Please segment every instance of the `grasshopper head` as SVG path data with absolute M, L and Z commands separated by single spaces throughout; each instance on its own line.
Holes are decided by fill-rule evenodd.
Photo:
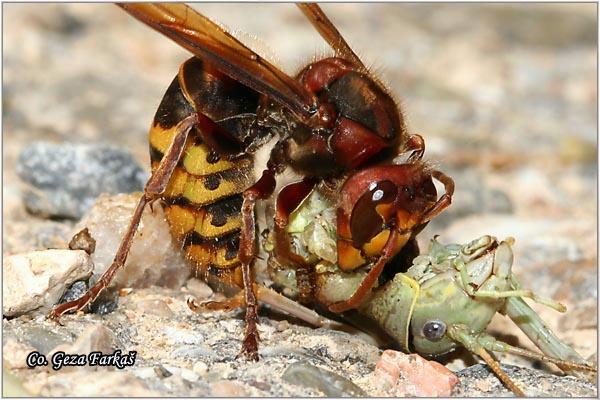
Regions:
M 510 270 L 512 263 L 512 250 L 507 242 L 498 243 L 495 238 L 485 236 L 463 246 L 453 245 L 442 245 L 434 239 L 431 244 L 429 253 L 416 258 L 411 268 L 404 274 L 397 274 L 374 298 L 367 308 L 376 320 L 380 321 L 387 332 L 398 340 L 404 349 L 427 355 L 440 355 L 455 349 L 460 344 L 447 333 L 452 325 L 468 326 L 472 332 L 483 332 L 494 315 L 504 304 L 504 298 L 480 298 L 469 294 L 463 285 L 460 270 L 464 271 L 463 276 L 478 289 L 488 292 L 506 291 L 510 289 Z
M 505 298 L 481 297 L 472 294 L 476 291 L 495 293 L 510 290 L 510 272 L 512 264 L 512 250 L 506 241 L 499 243 L 496 239 L 489 236 L 485 236 L 457 249 L 458 251 L 447 252 L 446 257 L 439 258 L 435 253 L 429 260 L 436 262 L 431 267 L 441 272 L 421 283 L 420 297 L 415 306 L 411 321 L 412 344 L 415 351 L 423 354 L 438 355 L 452 350 L 460 344 L 448 334 L 449 328 L 456 325 L 467 326 L 474 333 L 484 332 L 491 319 L 504 305 Z

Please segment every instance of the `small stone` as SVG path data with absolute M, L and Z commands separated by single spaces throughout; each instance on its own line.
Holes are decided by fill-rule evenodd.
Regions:
M 208 366 L 205 362 L 201 361 L 196 361 L 193 366 L 192 371 L 199 376 L 205 376 L 208 371 Z
M 184 285 L 190 274 L 189 266 L 184 259 L 180 250 L 172 241 L 170 230 L 162 206 L 158 202 L 145 209 L 124 267 L 120 269 L 111 282 L 110 287 L 118 288 L 129 287 L 133 288 L 148 287 L 154 285 L 164 286 L 178 289 Z M 91 257 L 95 266 L 94 277 L 99 277 L 111 265 L 122 239 L 126 232 L 136 206 L 142 194 L 120 194 L 111 196 L 105 195 L 100 196 L 92 208 L 76 226 L 74 232 L 86 227 L 97 242 L 95 251 Z
M 282 320 L 277 323 L 276 330 L 279 332 L 283 332 L 289 329 L 290 325 L 288 321 L 286 320 Z
M 119 296 L 118 291 L 111 287 L 102 291 L 98 298 L 92 303 L 89 307 L 90 312 L 96 314 L 101 315 L 105 315 L 110 313 L 114 311 L 118 308 Z
M 164 334 L 168 339 L 170 343 L 175 344 L 195 345 L 204 343 L 204 338 L 202 334 L 193 331 L 189 329 L 180 329 L 169 326 L 164 329 Z
M 174 314 L 170 308 L 163 300 L 153 299 L 146 299 L 148 300 L 143 300 L 136 303 L 137 310 L 146 314 L 154 315 L 159 317 L 168 318 L 173 316 Z
M 201 301 L 209 298 L 213 294 L 213 290 L 204 282 L 196 278 L 192 278 L 188 280 L 186 285 L 189 292 L 196 297 L 196 299 Z
M 381 388 L 388 396 L 401 397 L 445 397 L 449 396 L 453 388 L 458 382 L 458 378 L 449 370 L 435 361 L 428 361 L 416 354 L 406 354 L 391 350 L 385 350 L 377 364 L 373 376 L 374 382 L 373 386 Z
M 269 340 L 273 334 L 276 330 L 276 329 L 277 328 L 270 324 L 259 324 L 258 327 L 259 335 L 260 337 L 266 339 L 264 340 Z
M 248 394 L 244 387 L 237 383 L 232 381 L 224 380 L 220 380 L 211 384 L 210 390 L 213 397 L 247 397 Z
M 116 340 L 114 333 L 102 324 L 97 324 L 87 327 L 74 343 L 61 345 L 52 350 L 50 354 L 62 351 L 68 354 L 88 354 L 93 351 L 98 351 L 106 354 L 110 354 L 115 346 Z
M 173 375 L 173 373 L 171 372 L 166 368 L 162 365 L 160 365 L 155 367 L 154 366 L 154 371 L 158 377 L 163 378 L 167 378 Z
M 186 368 L 182 368 L 180 371 L 180 374 L 182 378 L 187 380 L 191 382 L 194 382 L 198 380 L 199 378 L 199 376 L 191 370 Z
M 73 236 L 71 240 L 68 245 L 70 250 L 84 250 L 88 254 L 94 253 L 96 245 L 96 241 L 94 239 L 90 234 L 88 228 L 84 228 Z
M 73 336 L 64 333 L 64 331 L 59 333 L 52 330 L 49 326 L 35 325 L 41 322 L 36 321 L 23 328 L 18 334 L 18 339 L 29 346 L 33 347 L 42 354 L 48 354 L 55 348 L 60 345 L 69 343 L 73 341 Z M 42 315 L 39 317 L 46 319 L 46 316 Z
M 291 384 L 311 388 L 319 391 L 328 397 L 365 397 L 366 395 L 363 390 L 349 380 L 335 373 L 312 365 L 306 362 L 296 362 L 288 367 L 282 375 L 283 380 Z
M 119 290 L 119 296 L 121 297 L 125 297 L 129 295 L 133 290 L 132 288 L 123 288 Z
M 129 153 L 121 149 L 104 145 L 71 144 L 67 143 L 36 142 L 23 150 L 17 161 L 16 169 L 18 176 L 31 186 L 25 190 L 24 201 L 27 208 L 31 213 L 54 217 L 80 219 L 101 193 L 126 193 L 142 190 L 148 175 L 137 163 Z
M 464 217 L 478 213 L 483 213 L 512 214 L 515 207 L 507 194 L 501 190 L 489 187 L 486 182 L 482 174 L 472 168 L 461 169 L 452 169 L 444 172 L 453 178 L 457 187 L 466 188 L 477 187 L 477 190 L 468 190 L 456 191 L 453 196 L 452 203 L 452 207 L 450 207 L 430 222 L 436 227 L 435 232 L 447 226 L 454 221 L 459 220 Z
M 77 281 L 71 285 L 62 297 L 58 303 L 60 304 L 76 300 L 80 298 L 87 292 L 88 288 L 88 284 L 84 281 Z
M 4 258 L 3 265 L 3 315 L 8 317 L 20 315 L 35 310 L 40 313 L 46 313 L 54 306 L 73 282 L 88 278 L 93 270 L 93 265 L 88 255 L 82 250 L 46 250 L 17 255 Z
M 174 358 L 178 358 L 197 359 L 203 357 L 215 357 L 215 352 L 211 349 L 207 347 L 203 346 L 184 345 L 178 348 L 171 352 L 170 357 Z
M 37 350 L 32 347 L 19 342 L 13 339 L 8 339 L 3 346 L 3 358 L 4 366 L 9 369 L 23 369 L 28 367 L 26 362 L 27 356 L 32 352 Z
M 571 310 L 559 318 L 559 326 L 568 327 L 572 330 L 577 329 L 597 329 L 598 325 L 598 313 L 596 299 L 590 299 L 579 304 L 577 304 L 577 309 Z

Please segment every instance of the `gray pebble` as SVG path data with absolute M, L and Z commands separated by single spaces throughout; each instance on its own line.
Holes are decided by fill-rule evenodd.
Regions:
M 210 358 L 215 357 L 216 353 L 209 348 L 201 346 L 185 345 L 178 348 L 171 352 L 170 357 L 175 358 L 185 358 L 195 360 L 202 358 Z
M 540 397 L 597 397 L 597 390 L 594 385 L 581 379 L 570 376 L 562 377 L 544 372 L 521 367 L 503 364 L 502 368 L 515 383 L 524 391 L 527 396 Z M 452 396 L 460 397 L 509 396 L 513 395 L 500 381 L 487 365 L 480 364 L 464 369 L 457 373 L 459 383 L 452 392 Z
M 289 366 L 283 374 L 282 379 L 291 384 L 312 388 L 321 391 L 325 396 L 332 397 L 362 397 L 366 396 L 365 392 L 356 385 L 347 379 L 337 374 L 312 365 L 305 362 L 298 362 Z
M 49 354 L 51 350 L 60 345 L 70 342 L 73 338 L 53 332 L 42 326 L 28 325 L 24 325 L 22 330 L 21 328 L 19 334 L 20 340 L 37 349 L 41 354 Z
M 140 301 L 136 303 L 137 310 L 143 313 L 159 317 L 168 318 L 174 315 L 172 311 L 167 304 L 163 300 L 157 299 L 146 299 Z
M 162 365 L 157 365 L 159 366 L 154 367 L 154 370 L 157 376 L 158 376 L 161 378 L 166 378 L 172 376 L 173 374 L 169 371 Z
M 51 353 L 58 351 L 62 351 L 68 354 L 87 354 L 93 351 L 98 351 L 107 354 L 112 353 L 113 349 L 117 349 L 117 340 L 114 331 L 101 323 L 98 323 L 93 325 L 88 325 L 73 343 L 60 345 L 52 350 Z
M 41 142 L 36 142 L 23 150 L 19 156 L 16 167 L 17 175 L 31 186 L 25 190 L 24 201 L 27 208 L 32 213 L 55 217 L 80 219 L 101 193 L 125 193 L 142 190 L 148 174 L 140 167 L 129 153 L 117 148 L 104 145 L 95 145 Z
M 89 306 L 90 312 L 100 315 L 105 315 L 110 313 L 114 311 L 118 308 L 119 300 L 118 290 L 111 289 L 107 289 L 102 292 L 101 293 L 94 303 Z
M 65 293 L 59 302 L 60 304 L 76 300 L 80 298 L 85 294 L 88 289 L 87 281 L 77 281 L 70 286 Z

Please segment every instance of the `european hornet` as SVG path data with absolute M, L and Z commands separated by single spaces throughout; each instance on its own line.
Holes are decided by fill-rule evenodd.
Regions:
M 241 353 L 258 360 L 257 302 L 252 267 L 257 251 L 255 208 L 257 201 L 269 199 L 276 191 L 278 175 L 289 167 L 303 178 L 286 186 L 277 193 L 276 214 L 277 255 L 295 266 L 303 301 L 313 298 L 315 269 L 295 257 L 284 231 L 290 213 L 306 198 L 317 183 L 326 182 L 339 191 L 337 218 L 339 266 L 347 272 L 372 263 L 371 269 L 357 290 L 349 299 L 330 306 L 331 311 L 338 312 L 358 307 L 382 272 L 387 261 L 400 252 L 408 252 L 407 259 L 416 254 L 415 235 L 433 218 L 450 204 L 454 186 L 452 179 L 421 162 L 425 143 L 419 135 L 409 135 L 401 111 L 379 81 L 373 77 L 317 4 L 299 4 L 300 9 L 335 52 L 335 56 L 308 64 L 294 77 L 288 76 L 208 19 L 184 4 L 129 3 L 118 5 L 130 14 L 191 52 L 194 56 L 183 63 L 160 103 L 149 133 L 152 172 L 113 262 L 96 284 L 81 299 L 58 306 L 51 314 L 55 318 L 66 312 L 79 310 L 98 297 L 124 263 L 145 205 L 160 199 L 164 202 L 173 237 L 179 241 L 198 275 L 205 277 L 211 274 L 244 290 L 224 303 L 212 304 L 213 309 L 245 304 L 246 331 Z M 264 170 L 255 180 L 253 152 L 269 143 L 274 143 Z M 444 184 L 446 192 L 438 198 L 433 178 Z M 404 163 L 394 163 L 392 159 L 403 152 L 409 154 Z

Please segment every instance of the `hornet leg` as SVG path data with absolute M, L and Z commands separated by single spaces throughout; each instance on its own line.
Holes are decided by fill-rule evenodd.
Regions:
M 279 162 L 283 142 L 279 142 L 272 150 L 267 166 L 259 180 L 243 192 L 242 212 L 242 223 L 238 256 L 241 262 L 243 285 L 246 307 L 245 319 L 246 323 L 246 331 L 240 354 L 244 354 L 250 359 L 258 362 L 258 344 L 259 336 L 257 328 L 258 319 L 257 312 L 258 305 L 256 295 L 253 288 L 254 279 L 252 275 L 252 266 L 256 253 L 256 245 L 257 241 L 256 232 L 255 207 L 257 200 L 268 198 L 274 192 L 276 185 L 275 175 L 281 171 L 283 163 Z
M 396 229 L 391 229 L 391 232 L 381 255 L 375 264 L 361 283 L 359 287 L 351 297 L 344 301 L 335 303 L 329 306 L 329 310 L 336 313 L 343 312 L 356 307 L 359 306 L 375 283 L 384 269 L 385 265 L 394 255 L 397 251 L 397 243 L 398 233 Z
M 163 193 L 182 154 L 190 129 L 197 123 L 197 114 L 192 114 L 180 122 L 177 132 L 167 151 L 145 186 L 143 194 L 137 205 L 129 226 L 122 240 L 112 263 L 95 285 L 88 290 L 82 297 L 76 300 L 59 305 L 50 312 L 49 318 L 56 319 L 68 312 L 76 312 L 95 300 L 103 290 L 107 288 L 117 271 L 124 266 L 144 209 L 147 204 L 157 199 Z

